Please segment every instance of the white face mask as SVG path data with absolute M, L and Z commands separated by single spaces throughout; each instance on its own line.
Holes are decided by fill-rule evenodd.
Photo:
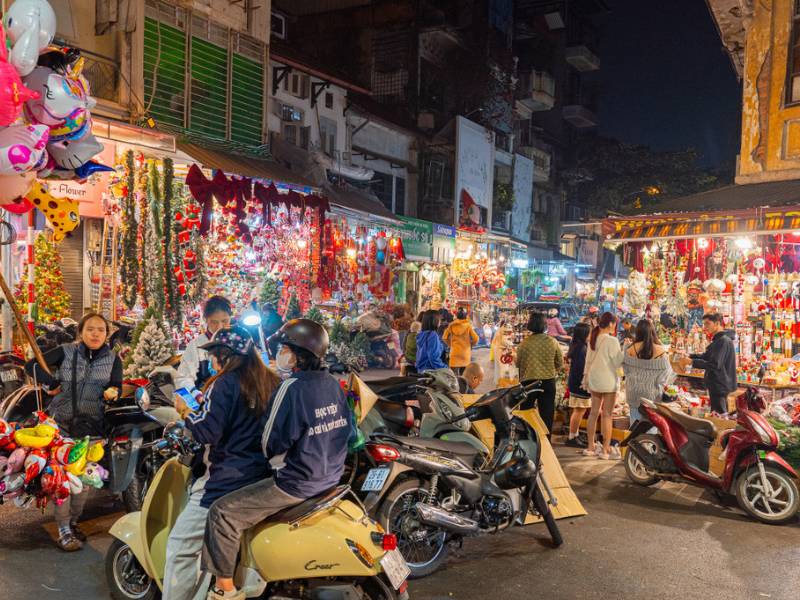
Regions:
M 282 347 L 279 351 L 275 361 L 277 369 L 282 373 L 290 373 L 296 365 L 296 358 L 289 348 Z

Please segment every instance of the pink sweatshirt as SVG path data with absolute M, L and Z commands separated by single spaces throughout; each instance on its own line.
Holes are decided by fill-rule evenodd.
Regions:
M 551 317 L 547 319 L 547 334 L 551 336 L 568 336 L 568 334 L 562 325 L 558 317 Z

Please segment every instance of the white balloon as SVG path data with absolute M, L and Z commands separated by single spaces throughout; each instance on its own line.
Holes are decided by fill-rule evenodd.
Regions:
M 85 111 L 93 105 L 93 99 L 87 95 L 86 91 L 78 80 L 70 79 L 46 67 L 38 66 L 24 80 L 26 87 L 40 93 L 40 98 L 26 101 L 26 107 L 29 114 L 35 122 L 48 125 L 54 128 L 63 124 L 66 119 L 86 119 Z
M 103 151 L 104 146 L 99 142 L 93 134 L 89 134 L 80 139 L 72 141 L 68 140 L 63 140 L 51 143 L 47 145 L 47 149 L 50 155 L 58 166 L 67 169 L 76 169 L 90 160 L 96 155 Z
M 9 38 L 13 46 L 9 56 L 9 60 L 23 77 L 28 74 L 35 68 L 38 59 L 39 53 L 50 45 L 56 33 L 56 19 L 53 9 L 46 0 L 16 0 L 8 9 L 4 17 L 4 24 Z
M 47 142 L 49 138 L 49 127 L 42 125 L 15 125 L 0 130 L 0 174 L 24 173 L 33 169 L 42 162 Z

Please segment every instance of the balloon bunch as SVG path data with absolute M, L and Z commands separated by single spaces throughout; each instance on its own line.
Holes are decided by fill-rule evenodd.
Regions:
M 18 198 L 27 196 L 35 178 L 85 181 L 92 173 L 114 170 L 91 160 L 104 148 L 91 133 L 90 110 L 96 102 L 89 94 L 89 85 L 82 73 L 83 60 L 77 50 L 50 47 L 56 31 L 56 17 L 47 0 L 15 0 L 5 13 L 0 31 L 0 143 L 0 204 L 15 203 Z M 62 200 L 51 196 L 45 191 L 47 197 L 44 204 L 63 214 Z M 12 49 L 6 51 L 6 34 Z M 20 212 L 31 206 L 21 205 Z
M 35 502 L 36 506 L 43 509 L 51 499 L 59 505 L 72 494 L 80 494 L 86 486 L 101 488 L 109 473 L 98 463 L 104 456 L 103 445 L 99 442 L 91 444 L 88 436 L 78 441 L 60 435 L 58 426 L 47 414 L 38 412 L 36 426 L 21 428 L 0 418 L 0 503 L 12 499 L 17 507 L 29 507 Z

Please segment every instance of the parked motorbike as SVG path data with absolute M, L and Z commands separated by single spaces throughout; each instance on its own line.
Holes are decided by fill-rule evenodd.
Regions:
M 350 493 L 348 486 L 340 486 L 271 517 L 244 535 L 235 581 L 248 597 L 281 598 L 304 600 L 407 600 L 406 581 L 408 569 L 396 546 L 396 537 L 385 533 L 365 513 L 357 499 L 346 499 Z M 199 449 L 183 435 L 182 427 L 169 428 L 156 448 L 163 454 L 178 453 L 163 464 L 146 496 L 141 512 L 126 514 L 113 525 L 110 532 L 115 539 L 106 555 L 106 578 L 114 600 L 151 600 L 157 597 L 162 586 L 166 557 L 166 539 L 187 499 L 190 475 L 187 458 Z
M 529 382 L 524 385 L 496 391 L 484 396 L 466 410 L 464 415 L 470 422 L 491 419 L 496 432 L 493 456 L 486 461 L 477 446 L 464 442 L 375 434 L 367 446 L 367 451 L 378 466 L 369 471 L 360 489 L 369 493 L 364 505 L 375 511 L 383 527 L 397 535 L 399 548 L 410 567 L 412 579 L 429 575 L 443 565 L 450 544 L 459 543 L 464 537 L 499 532 L 516 523 L 523 523 L 530 508 L 543 517 L 555 546 L 562 545 L 562 538 L 543 491 L 544 487 L 552 504 L 556 502 L 541 473 L 540 448 L 536 431 L 524 420 L 514 415 L 513 411 L 539 383 Z M 464 417 L 457 414 L 449 420 L 457 421 Z
M 798 475 L 792 467 L 775 452 L 779 443 L 778 434 L 763 416 L 748 409 L 745 394 L 737 407 L 736 428 L 723 433 L 720 441 L 724 451 L 724 470 L 720 477 L 709 471 L 709 451 L 718 434 L 716 427 L 711 421 L 687 415 L 664 404 L 642 399 L 641 412 L 646 418 L 636 423 L 622 445 L 628 447 L 624 462 L 628 477 L 635 483 L 642 486 L 650 486 L 661 480 L 682 481 L 710 488 L 719 494 L 733 494 L 741 508 L 756 520 L 771 524 L 784 524 L 795 518 L 800 506 L 800 493 L 798 489 Z

